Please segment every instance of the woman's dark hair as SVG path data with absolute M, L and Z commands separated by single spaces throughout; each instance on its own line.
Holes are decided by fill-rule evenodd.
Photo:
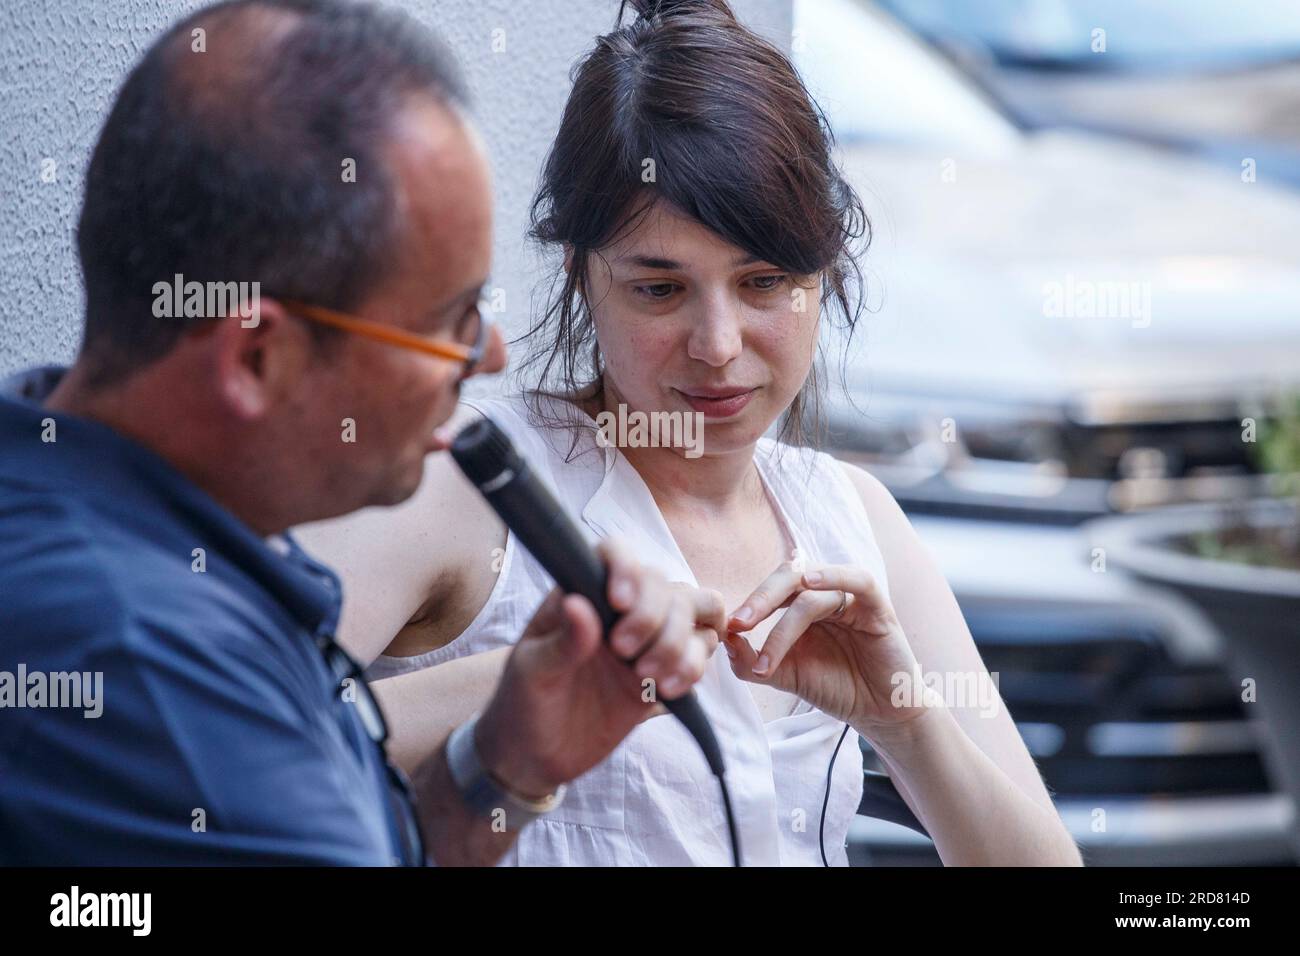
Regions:
M 593 51 L 574 68 L 573 86 L 533 204 L 531 237 L 545 246 L 564 245 L 572 250 L 571 266 L 556 273 L 548 305 L 524 337 L 532 345 L 521 369 L 534 372 L 533 414 L 547 421 L 540 395 L 600 397 L 603 371 L 587 299 L 589 256 L 636 228 L 655 200 L 667 203 L 746 252 L 798 276 L 822 272 L 823 309 L 836 315 L 851 336 L 862 309 L 862 276 L 857 259 L 870 240 L 870 226 L 861 203 L 832 160 L 833 134 L 786 55 L 739 23 L 725 0 L 622 0 L 614 31 L 599 38 Z M 820 387 L 815 363 L 810 378 L 786 414 L 780 438 L 793 443 L 805 442 L 804 423 L 819 421 Z M 629 4 L 639 16 L 622 25 Z M 654 169 L 653 183 L 642 180 L 646 168 Z

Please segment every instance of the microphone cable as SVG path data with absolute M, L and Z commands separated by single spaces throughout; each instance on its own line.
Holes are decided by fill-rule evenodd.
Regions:
M 850 724 L 846 722 L 842 732 L 831 756 L 827 771 L 826 785 L 819 827 L 819 845 L 822 862 L 825 867 L 829 867 L 824 840 L 824 830 L 832 782 L 832 778 L 836 759 L 844 741 L 850 729 Z

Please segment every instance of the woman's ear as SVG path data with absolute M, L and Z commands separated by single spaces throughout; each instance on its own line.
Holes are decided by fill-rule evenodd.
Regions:
M 564 246 L 564 268 L 567 273 L 571 274 L 573 269 L 573 264 L 574 250 L 572 244 L 566 243 Z

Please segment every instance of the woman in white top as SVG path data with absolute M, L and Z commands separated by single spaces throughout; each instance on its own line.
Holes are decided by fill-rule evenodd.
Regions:
M 1002 706 L 963 706 L 924 688 L 921 674 L 989 681 L 954 597 L 888 492 L 866 472 L 818 452 L 763 436 L 780 421 L 784 438 L 796 438 L 816 392 L 814 361 L 823 317 L 851 331 L 856 319 L 853 243 L 867 229 L 860 204 L 831 162 L 828 130 L 785 56 L 737 23 L 723 0 L 646 1 L 635 21 L 602 38 L 580 68 L 534 206 L 534 237 L 565 251 L 558 294 L 529 336 L 540 389 L 516 397 L 466 402 L 465 415 L 488 414 L 504 428 L 592 540 L 613 536 L 693 596 L 699 625 L 723 639 L 696 691 L 722 744 L 746 865 L 845 864 L 845 840 L 862 793 L 861 735 L 868 739 L 948 864 L 1078 864 L 1079 856 L 1009 715 Z M 305 530 L 301 536 L 343 574 L 346 596 L 340 637 L 363 661 L 393 725 L 395 760 L 414 764 L 487 699 L 506 653 L 552 582 L 440 455 L 430 460 L 422 490 L 407 504 Z M 721 796 L 692 740 L 670 715 L 646 719 L 605 761 L 574 782 L 560 807 L 527 827 L 505 861 L 526 864 L 639 865 L 724 864 L 730 861 Z M 655 679 L 654 661 L 635 661 L 640 676 Z

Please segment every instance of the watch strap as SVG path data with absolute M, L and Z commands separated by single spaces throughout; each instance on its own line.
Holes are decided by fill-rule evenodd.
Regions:
M 448 740 L 446 750 L 451 776 L 462 798 L 473 814 L 482 818 L 493 818 L 498 811 L 503 812 L 506 830 L 518 831 L 534 819 L 558 807 L 562 801 L 567 787 L 562 785 L 552 794 L 538 801 L 513 792 L 487 770 L 481 761 L 475 739 L 475 733 L 479 717 L 477 713 L 453 731 Z

